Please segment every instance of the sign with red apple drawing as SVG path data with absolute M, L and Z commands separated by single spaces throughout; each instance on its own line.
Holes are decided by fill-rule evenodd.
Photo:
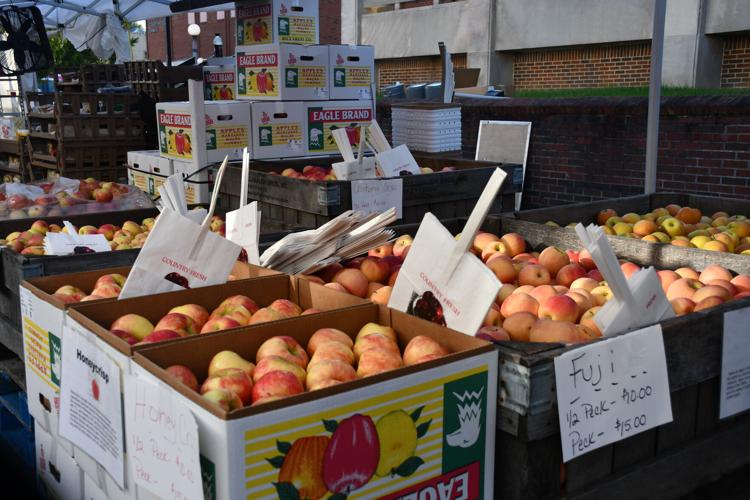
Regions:
M 151 383 L 136 376 L 125 376 L 126 435 L 128 452 L 131 462 L 131 472 L 135 482 L 162 498 L 178 498 L 188 500 L 201 500 L 203 496 L 203 487 L 199 457 L 198 430 L 194 417 L 186 407 L 175 397 L 175 393 L 168 388 Z
M 59 429 L 61 436 L 67 439 L 90 455 L 108 472 L 120 487 L 124 487 L 124 465 L 123 432 L 120 368 L 107 354 L 85 338 L 83 333 L 65 324 L 63 336 L 65 340 L 62 347 L 62 364 L 63 374 L 60 393 L 60 420 Z
M 588 452 L 672 421 L 671 400 L 661 325 L 656 325 L 574 349 L 555 358 L 555 375 L 561 442 L 565 462 Z

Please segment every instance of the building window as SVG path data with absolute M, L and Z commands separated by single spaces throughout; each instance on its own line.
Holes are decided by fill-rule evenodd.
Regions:
M 195 13 L 191 12 L 187 13 L 187 23 L 188 25 L 196 23 L 195 22 Z
M 230 12 L 230 18 L 235 18 L 235 11 L 233 8 Z
M 225 12 L 223 11 L 217 11 L 216 13 L 216 17 L 217 21 L 220 21 L 225 19 Z
M 200 12 L 199 15 L 199 22 L 202 23 L 206 23 L 207 21 L 208 15 L 207 17 L 207 12 Z

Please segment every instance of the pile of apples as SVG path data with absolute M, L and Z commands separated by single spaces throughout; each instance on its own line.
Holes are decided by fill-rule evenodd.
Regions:
M 0 191 L 0 217 L 6 217 L 12 219 L 61 216 L 67 214 L 96 211 L 115 210 L 130 208 L 122 203 L 123 197 L 131 192 L 131 188 L 127 185 L 114 182 L 100 182 L 92 177 L 81 181 L 77 191 L 71 193 L 63 190 L 51 194 L 55 182 L 47 182 L 36 185 L 44 191 L 43 195 L 32 199 L 23 194 L 15 194 L 8 196 Z
M 281 175 L 287 177 L 316 181 L 324 181 L 337 180 L 336 174 L 331 167 L 326 168 L 318 166 L 308 165 L 303 168 L 302 173 L 292 168 L 287 168 L 280 172 L 272 171 L 268 174 L 275 175 Z M 429 167 L 420 167 L 420 173 L 422 174 L 435 173 L 436 171 Z M 456 170 L 456 168 L 452 166 L 445 166 L 437 172 L 447 172 Z
M 367 256 L 358 257 L 347 262 L 343 265 L 338 263 L 330 265 L 312 275 L 302 277 L 330 288 L 368 299 L 375 303 L 386 305 L 389 301 L 392 288 L 397 278 L 400 268 L 410 249 L 413 239 L 411 235 L 402 235 L 391 244 L 384 245 L 369 251 Z
M 717 212 L 709 217 L 703 214 L 700 209 L 670 204 L 663 208 L 658 208 L 647 214 L 626 213 L 620 217 L 614 209 L 601 210 L 596 217 L 597 222 L 607 234 L 639 239 L 654 243 L 670 243 L 676 246 L 750 255 L 750 221 L 743 215 L 730 215 L 725 212 Z M 553 222 L 547 222 L 548 225 L 558 225 Z
M 53 296 L 58 299 L 67 304 L 111 298 L 118 298 L 127 277 L 120 274 L 113 273 L 104 275 L 98 278 L 91 293 L 87 294 L 77 287 L 70 285 L 65 285 L 59 288 L 54 292 Z
M 227 298 L 209 314 L 208 310 L 199 304 L 185 304 L 173 308 L 154 325 L 145 317 L 132 313 L 123 315 L 114 321 L 110 327 L 110 332 L 132 345 L 158 342 L 198 334 L 209 333 L 314 313 L 321 311 L 312 308 L 304 311 L 295 303 L 286 299 L 279 299 L 261 309 L 254 300 L 244 295 L 235 295 Z
M 354 341 L 346 332 L 333 328 L 323 328 L 316 331 L 308 341 L 306 350 L 291 336 L 275 336 L 265 341 L 259 348 L 256 354 L 255 364 L 232 351 L 223 351 L 216 354 L 210 362 L 207 370 L 208 376 L 200 386 L 194 372 L 184 365 L 171 365 L 165 370 L 186 385 L 227 411 L 238 409 L 250 405 L 256 405 L 370 376 L 440 358 L 450 353 L 448 349 L 428 336 L 416 336 L 406 346 L 402 354 L 399 348 L 397 334 L 392 328 L 374 323 L 368 323 L 359 330 Z
M 144 244 L 155 223 L 155 218 L 146 218 L 139 224 L 133 221 L 126 221 L 120 226 L 112 224 L 104 224 L 98 227 L 90 225 L 81 226 L 78 230 L 78 234 L 83 235 L 103 234 L 113 250 L 121 250 L 141 248 Z M 35 220 L 27 231 L 9 233 L 1 243 L 10 249 L 23 255 L 45 255 L 44 246 L 44 238 L 47 233 L 67 233 L 68 229 L 57 224 L 49 224 L 43 220 Z M 210 230 L 225 237 L 225 221 L 219 216 L 213 216 L 210 226 Z

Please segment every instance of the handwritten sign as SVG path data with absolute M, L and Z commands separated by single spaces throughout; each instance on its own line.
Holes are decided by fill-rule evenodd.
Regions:
M 103 351 L 84 337 L 85 333 L 77 330 L 81 327 L 66 324 L 63 328 L 65 341 L 62 345 L 62 374 L 60 404 L 60 434 L 90 455 L 108 472 L 120 487 L 124 486 L 123 424 L 122 418 L 121 377 L 119 366 Z
M 747 326 L 750 322 L 750 307 L 725 313 L 724 318 L 721 384 L 720 403 L 720 418 L 723 419 L 750 409 L 750 335 L 748 335 Z
M 661 325 L 659 324 L 573 350 L 555 358 L 556 389 L 563 456 L 565 462 L 588 452 L 655 427 L 672 421 L 671 403 Z
M 401 219 L 403 216 L 403 183 L 402 179 L 384 179 L 374 180 L 359 180 L 351 182 L 352 205 L 352 209 L 368 213 L 381 213 L 393 207 L 396 208 L 397 218 Z
M 111 251 L 111 247 L 105 236 L 101 234 L 89 235 L 79 235 L 73 236 L 63 233 L 48 233 L 45 238 L 45 253 L 48 255 L 60 255 L 83 254 L 99 252 L 107 252 Z
M 376 155 L 377 162 L 380 168 L 383 177 L 398 177 L 404 175 L 416 175 L 420 174 L 420 169 L 414 158 L 405 144 L 382 152 Z
M 173 391 L 134 376 L 127 376 L 125 380 L 126 431 L 127 447 L 132 463 L 132 472 L 135 482 L 162 498 L 193 500 L 203 500 L 203 490 L 199 457 L 199 446 L 197 425 L 193 416 L 183 403 L 177 400 Z

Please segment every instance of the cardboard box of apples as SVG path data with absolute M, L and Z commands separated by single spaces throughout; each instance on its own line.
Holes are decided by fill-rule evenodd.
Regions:
M 497 354 L 486 342 L 381 306 L 367 305 L 230 332 L 192 337 L 139 350 L 132 363 L 132 376 L 172 388 L 197 420 L 204 488 L 216 498 L 442 498 L 493 498 L 494 435 L 497 382 Z
M 67 309 L 81 304 L 111 302 L 117 298 L 131 267 L 120 267 L 108 269 L 28 279 L 21 284 L 20 294 L 25 370 L 29 412 L 46 431 L 57 437 L 57 426 L 61 372 L 61 357 L 64 319 Z M 246 272 L 243 280 L 279 274 L 264 268 L 246 264 L 242 267 Z

